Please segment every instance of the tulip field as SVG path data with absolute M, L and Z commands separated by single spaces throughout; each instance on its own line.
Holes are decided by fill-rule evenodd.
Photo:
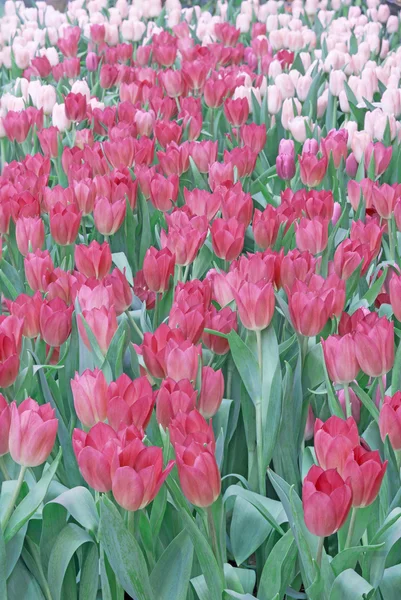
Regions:
M 176 0 L 72 0 L 62 13 L 42 0 L 28 7 L 21 1 L 5 0 L 0 17 L 0 600 L 401 600 L 401 13 L 378 0 L 216 1 L 188 7 Z

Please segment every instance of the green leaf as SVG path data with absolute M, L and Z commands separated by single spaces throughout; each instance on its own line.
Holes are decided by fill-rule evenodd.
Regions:
M 373 587 L 364 579 L 353 570 L 351 569 L 347 569 L 340 574 L 335 580 L 331 589 L 329 600 L 367 600 L 372 597 L 375 591 Z
M 233 555 L 238 566 L 241 564 L 262 545 L 265 540 L 272 529 L 271 525 L 262 515 L 259 510 L 246 500 L 237 495 L 235 502 L 230 529 L 230 537 Z
M 261 391 L 260 386 L 260 375 L 257 360 L 249 348 L 235 331 L 231 330 L 227 337 L 228 339 L 233 359 L 248 393 L 254 403 L 260 396 Z
M 377 544 L 382 544 L 384 541 L 384 547 L 378 552 L 367 558 L 368 565 L 367 572 L 369 575 L 369 580 L 373 586 L 378 587 L 382 579 L 384 573 L 387 556 L 393 547 L 401 538 L 401 508 L 397 508 L 390 512 L 383 525 L 372 540 L 372 543 Z
M 281 527 L 280 524 L 287 521 L 287 519 L 281 503 L 276 500 L 262 496 L 261 495 L 246 489 L 238 485 L 231 485 L 226 491 L 223 498 L 223 502 L 226 503 L 229 499 L 234 497 L 235 499 L 239 497 L 251 504 L 259 511 L 264 518 L 280 535 L 284 535 L 284 531 Z
M 150 582 L 145 560 L 140 548 L 136 540 L 127 529 L 117 509 L 109 499 L 104 496 L 101 501 L 100 506 L 100 518 L 99 537 L 111 566 L 119 582 L 126 592 L 134 598 L 138 600 L 153 600 L 154 596 Z
M 392 372 L 391 395 L 394 395 L 397 391 L 401 389 L 401 343 L 400 341 L 395 355 L 394 366 Z
M 35 512 L 42 502 L 45 496 L 49 486 L 56 472 L 60 462 L 62 454 L 61 447 L 57 456 L 49 467 L 44 473 L 42 477 L 30 491 L 26 497 L 22 500 L 13 513 L 6 528 L 5 535 L 5 541 L 8 542 L 23 526 L 31 517 Z
M 149 214 L 149 209 L 146 200 L 138 186 L 137 196 L 139 219 L 141 226 L 140 246 L 139 253 L 139 265 L 143 264 L 144 257 L 148 248 L 152 245 L 152 239 Z
M 361 300 L 366 300 L 369 307 L 374 303 L 382 288 L 387 275 L 387 269 L 383 269 L 382 275 L 371 285 L 366 293 Z
M 193 557 L 193 545 L 187 533 L 184 529 L 169 545 L 164 552 L 154 568 L 150 576 L 150 583 L 153 589 L 154 597 L 160 600 L 186 600 L 191 573 Z
M 126 315 L 122 315 L 121 320 L 114 334 L 107 352 L 104 363 L 101 370 L 105 370 L 105 366 L 106 364 L 106 369 L 105 375 L 107 379 L 107 369 L 111 367 L 111 374 L 113 379 L 117 379 L 123 372 L 123 358 L 124 350 L 128 336 L 128 324 Z
M 399 592 L 401 588 L 401 563 L 396 565 L 385 569 L 382 581 L 380 585 L 380 592 L 383 600 L 398 600 L 399 596 Z
M 363 546 L 348 548 L 337 554 L 332 560 L 331 565 L 336 576 L 340 575 L 344 571 L 348 569 L 355 569 L 356 564 L 363 556 L 365 552 L 374 552 L 380 550 L 384 545 L 384 543 L 380 544 Z
M 98 591 L 99 573 L 99 554 L 97 544 L 91 544 L 84 560 L 81 573 L 79 589 L 79 600 L 96 600 Z
M 379 411 L 373 401 L 368 394 L 361 389 L 356 383 L 351 383 L 351 387 L 366 408 L 374 419 L 376 421 L 378 421 L 379 415 Z
M 273 549 L 270 553 L 264 566 L 259 584 L 258 595 L 258 600 L 274 600 L 274 597 L 283 598 L 286 589 L 293 579 L 295 566 L 298 550 L 291 528 L 275 545 Z
M 63 493 L 51 501 L 64 507 L 79 524 L 90 531 L 96 531 L 99 523 L 99 518 L 93 496 L 88 489 L 80 486 L 78 486 Z
M 131 268 L 126 255 L 124 252 L 117 252 L 112 254 L 112 261 L 123 274 L 125 268 L 125 275 L 130 285 L 133 286 L 133 276 Z M 130 244 L 132 244 L 132 240 L 130 240 Z
M 262 387 L 262 415 L 263 431 L 269 431 L 269 435 L 265 436 L 263 445 L 264 457 L 264 468 L 270 464 L 276 444 L 279 433 L 280 423 L 282 408 L 282 380 L 279 347 L 274 327 L 271 325 L 261 333 L 262 339 L 263 372 Z
M 9 600 L 19 599 L 28 600 L 44 600 L 44 597 L 39 585 L 34 577 L 26 567 L 21 558 L 17 563 L 12 573 L 7 582 L 7 591 Z
M 6 579 L 10 576 L 21 554 L 23 546 L 28 525 L 27 522 L 19 531 L 6 545 Z M 1 573 L 0 575 L 0 588 L 1 586 Z
M 6 564 L 7 560 L 6 555 L 6 547 L 4 539 L 3 533 L 0 526 L 0 598 L 4 598 L 4 600 L 7 600 L 7 590 L 6 583 L 7 579 Z
M 89 543 L 94 543 L 92 537 L 83 529 L 75 524 L 69 523 L 62 530 L 58 536 L 52 549 L 48 567 L 48 574 L 47 578 L 51 592 L 53 600 L 61 600 L 63 584 L 66 573 L 71 560 L 76 551 L 84 544 Z

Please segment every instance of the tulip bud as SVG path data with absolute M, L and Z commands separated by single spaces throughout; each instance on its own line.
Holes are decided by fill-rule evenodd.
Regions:
M 170 378 L 163 381 L 159 390 L 156 395 L 156 418 L 158 423 L 166 430 L 169 426 L 171 421 L 180 413 L 189 413 L 195 409 L 197 393 L 188 379 L 184 379 L 177 382 Z
M 25 217 L 21 216 L 17 219 L 16 226 L 16 240 L 18 249 L 23 256 L 27 255 L 29 251 L 35 252 L 43 247 L 45 234 L 43 221 L 38 217 Z
M 113 495 L 118 504 L 128 511 L 135 511 L 146 507 L 157 495 L 162 485 L 174 466 L 176 461 L 171 460 L 163 471 L 163 453 L 161 448 L 153 446 L 147 448 L 140 439 L 136 439 L 126 446 L 124 450 L 115 454 L 112 464 L 112 487 Z M 152 471 L 151 479 L 148 474 L 150 467 Z
M 82 315 L 78 315 L 78 329 L 82 339 L 87 348 L 91 350 L 91 345 L 83 321 L 85 318 L 85 322 L 92 332 L 96 340 L 103 355 L 106 355 L 113 337 L 118 327 L 116 313 L 114 307 L 108 308 L 103 306 L 100 308 L 94 308 L 90 310 L 83 310 Z
M 206 419 L 213 417 L 219 409 L 224 395 L 224 377 L 221 369 L 214 371 L 210 366 L 204 366 L 202 370 L 201 389 L 199 397 L 198 409 L 202 416 Z
M 36 338 L 39 334 L 40 329 L 39 320 L 40 310 L 43 302 L 41 293 L 37 291 L 32 297 L 25 294 L 20 294 L 15 301 L 6 300 L 8 309 L 11 315 L 20 319 L 23 320 L 23 328 L 22 332 L 25 338 Z
M 339 530 L 346 521 L 352 502 L 352 490 L 348 483 L 345 482 L 335 469 L 330 469 L 326 471 L 314 464 L 309 471 L 303 483 L 302 497 L 305 523 L 308 529 L 315 535 L 321 537 L 329 536 Z
M 179 381 L 182 379 L 188 379 L 191 381 L 195 381 L 198 373 L 199 357 L 201 357 L 201 346 L 195 346 L 188 339 L 182 342 L 178 342 L 171 338 L 166 345 L 165 357 L 166 363 L 166 375 L 175 381 Z
M 45 300 L 42 305 L 40 311 L 40 333 L 43 340 L 51 347 L 57 347 L 62 345 L 70 335 L 72 326 L 72 313 L 74 308 L 71 304 L 69 308 L 64 301 L 59 298 L 55 298 L 52 300 Z
M 237 330 L 237 320 L 236 313 L 228 307 L 226 307 L 218 311 L 213 305 L 205 316 L 205 328 L 212 329 L 219 332 L 228 334 L 232 329 Z M 204 332 L 202 336 L 202 340 L 206 347 L 216 354 L 222 355 L 227 353 L 229 350 L 229 345 L 228 340 L 219 336 Z
M 275 303 L 274 291 L 272 284 L 262 281 L 257 284 L 249 282 L 244 282 L 239 289 L 234 295 L 239 315 L 242 323 L 247 329 L 255 331 L 260 331 L 266 328 L 270 323 L 274 313 Z
M 131 380 L 126 374 L 122 374 L 115 382 L 111 382 L 108 389 L 107 412 L 107 418 L 110 425 L 118 432 L 122 425 L 127 426 L 133 425 L 138 429 L 146 429 L 151 418 L 154 404 L 154 399 L 151 386 L 146 376 Z
M 372 377 L 378 377 L 383 375 L 390 371 L 394 363 L 394 323 L 388 321 L 387 317 L 380 317 L 373 325 L 366 321 L 360 324 L 355 334 L 356 356 L 362 371 Z
M 74 452 L 81 474 L 90 487 L 99 492 L 106 492 L 110 491 L 112 487 L 111 476 L 111 462 L 115 452 L 121 443 L 112 427 L 104 423 L 99 422 L 86 433 L 79 429 L 74 429 L 72 437 L 72 443 Z
M 245 98 L 229 99 L 229 98 L 224 101 L 224 113 L 228 121 L 232 126 L 237 127 L 244 125 L 249 115 L 249 104 L 247 99 Z
M 379 417 L 379 427 L 381 437 L 384 443 L 387 435 L 392 447 L 396 451 L 401 450 L 401 392 L 397 391 L 393 396 L 385 396 Z
M 55 411 L 49 403 L 41 405 L 31 398 L 26 398 L 18 407 L 14 401 L 10 406 L 11 414 L 11 420 L 9 434 L 9 448 L 12 459 L 19 465 L 27 467 L 35 467 L 40 465 L 46 461 L 54 445 L 58 426 L 58 421 L 55 417 Z
M 77 372 L 71 382 L 71 388 L 74 401 L 74 405 L 78 418 L 85 427 L 90 428 L 98 422 L 107 420 L 107 383 L 105 378 L 103 372 L 96 368 L 92 371 L 86 369 L 80 376 Z
M 386 469 L 388 461 L 382 462 L 378 451 L 369 452 L 360 446 L 357 446 L 349 456 L 346 461 L 341 474 L 343 478 L 351 488 L 352 492 L 352 506 L 357 507 L 365 507 L 370 505 L 378 495 L 380 488 Z
M 53 262 L 48 251 L 44 251 L 36 250 L 36 253 L 28 253 L 24 260 L 25 274 L 29 285 L 32 290 L 44 292 L 46 289 L 51 274 L 54 270 Z
M 296 228 L 296 241 L 298 248 L 302 251 L 308 251 L 315 255 L 320 253 L 326 248 L 328 241 L 328 228 L 329 220 L 317 216 L 312 219 L 302 218 Z
M 347 334 L 344 336 L 331 335 L 326 340 L 322 340 L 322 343 L 326 365 L 330 379 L 335 383 L 349 383 L 354 380 L 359 372 L 359 365 L 357 361 L 354 340 L 352 334 Z
M 227 221 L 219 218 L 214 220 L 211 228 L 212 244 L 214 252 L 218 257 L 228 261 L 231 261 L 238 257 L 242 250 L 245 236 L 245 228 L 243 224 L 238 221 L 234 216 Z
M 146 253 L 143 266 L 143 271 L 146 283 L 150 290 L 156 293 L 163 293 L 169 288 L 170 277 L 174 277 L 175 258 L 168 248 L 159 251 L 155 248 L 151 246 Z
M 63 246 L 73 244 L 78 234 L 81 221 L 82 214 L 75 205 L 71 204 L 64 207 L 59 201 L 51 208 L 50 215 L 50 231 L 53 238 L 56 243 Z
M 320 419 L 316 419 L 314 433 L 314 443 L 316 455 L 319 465 L 324 469 L 337 469 L 341 473 L 344 465 L 349 454 L 355 447 L 359 445 L 359 435 L 356 423 L 352 417 L 344 420 L 336 416 L 331 416 L 324 424 Z
M 324 156 L 319 160 L 315 154 L 308 153 L 303 154 L 299 156 L 300 173 L 301 179 L 303 184 L 309 187 L 316 187 L 321 183 L 326 173 L 327 167 L 327 157 Z
M 108 243 L 99 244 L 95 239 L 87 246 L 83 244 L 75 246 L 75 261 L 78 271 L 87 277 L 93 277 L 97 279 L 102 279 L 110 271 L 112 260 L 110 247 Z
M 126 203 L 125 198 L 114 202 L 112 202 L 105 197 L 99 197 L 95 203 L 93 214 L 95 225 L 100 234 L 107 236 L 113 235 L 121 226 L 124 220 L 126 212 Z

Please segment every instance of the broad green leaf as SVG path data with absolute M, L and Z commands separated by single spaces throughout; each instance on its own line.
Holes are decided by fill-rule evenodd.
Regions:
M 260 376 L 258 364 L 256 358 L 249 348 L 235 331 L 232 329 L 228 335 L 228 339 L 233 359 L 248 393 L 254 403 L 260 396 L 261 391 L 260 386 Z
M 82 567 L 79 589 L 79 600 L 96 600 L 97 596 L 99 580 L 99 554 L 97 544 L 91 544 L 88 549 Z
M 13 537 L 6 545 L 6 578 L 8 578 L 12 572 L 21 554 L 22 549 L 24 542 L 28 524 L 27 522 Z M 1 573 L 0 575 L 0 587 L 1 585 Z
M 347 569 L 340 574 L 335 580 L 330 591 L 330 600 L 369 600 L 373 595 L 375 591 L 373 587 L 364 579 L 353 570 L 351 569 Z
M 355 383 L 351 383 L 351 387 L 366 408 L 373 417 L 375 421 L 378 421 L 379 415 L 379 411 L 370 396 Z
M 187 533 L 184 529 L 168 546 L 160 558 L 153 570 L 150 576 L 150 583 L 153 589 L 154 597 L 160 600 L 186 600 L 191 573 L 193 557 L 193 545 Z
M 230 529 L 230 537 L 233 555 L 238 566 L 241 564 L 262 545 L 265 540 L 272 529 L 270 524 L 254 506 L 240 496 L 236 496 Z
M 267 560 L 264 566 L 259 584 L 258 595 L 258 600 L 274 600 L 275 597 L 282 598 L 287 587 L 293 578 L 298 549 L 292 532 L 290 528 L 283 537 L 276 543 Z
M 378 587 L 382 579 L 385 567 L 387 557 L 393 547 L 401 538 L 401 508 L 395 508 L 388 516 L 383 525 L 372 540 L 372 544 L 384 544 L 380 551 L 367 557 L 367 563 L 368 563 L 366 571 L 369 581 L 373 586 Z
M 7 561 L 6 550 L 6 545 L 4 539 L 3 533 L 0 526 L 0 597 L 7 600 L 7 588 L 6 584 L 7 578 L 7 572 L 6 565 Z
M 26 567 L 21 558 L 17 563 L 11 575 L 7 581 L 7 586 L 8 600 L 20 599 L 27 600 L 45 600 L 41 589 L 34 577 Z
M 90 543 L 93 544 L 94 540 L 85 530 L 75 524 L 69 523 L 62 530 L 56 540 L 51 553 L 48 568 L 48 573 L 47 577 L 53 600 L 61 600 L 63 584 L 66 573 L 71 560 L 76 551 L 84 544 Z
M 57 456 L 49 467 L 44 473 L 42 477 L 30 491 L 26 497 L 22 500 L 13 513 L 6 528 L 5 535 L 5 541 L 8 542 L 23 526 L 31 517 L 35 512 L 42 502 L 47 492 L 49 486 L 56 472 L 60 462 L 62 454 L 61 447 Z
M 50 502 L 62 505 L 72 516 L 82 526 L 90 531 L 96 531 L 99 523 L 99 518 L 93 496 L 88 489 L 80 486 L 78 486 L 67 491 L 57 497 Z
M 111 566 L 119 582 L 126 592 L 134 598 L 138 600 L 154 600 L 154 595 L 151 586 L 145 560 L 137 541 L 130 533 L 127 529 L 117 509 L 109 499 L 104 496 L 101 501 L 100 506 L 100 518 L 99 537 Z
M 383 599 L 384 600 L 398 600 L 400 592 L 401 586 L 401 564 L 397 564 L 384 570 L 383 578 L 380 585 L 380 593 Z
M 384 545 L 384 543 L 376 545 L 360 546 L 348 548 L 337 554 L 332 560 L 331 565 L 336 576 L 348 569 L 355 569 L 356 563 L 363 557 L 365 552 L 374 552 L 379 551 Z
M 284 535 L 284 532 L 280 525 L 282 523 L 287 521 L 287 519 L 281 502 L 262 496 L 256 493 L 245 489 L 238 485 L 231 485 L 226 491 L 223 498 L 225 504 L 232 496 L 236 499 L 239 497 L 253 505 L 262 514 L 264 518 L 280 535 Z

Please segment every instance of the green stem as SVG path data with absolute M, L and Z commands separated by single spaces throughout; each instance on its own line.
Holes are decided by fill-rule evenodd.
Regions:
M 14 507 L 18 498 L 24 479 L 26 468 L 25 466 L 21 466 L 20 472 L 17 481 L 16 486 L 3 517 L 1 524 L 1 528 L 3 532 L 4 532 L 10 518 L 14 510 Z
M 182 281 L 183 274 L 182 270 L 182 266 L 181 265 L 177 265 L 177 283 Z
M 225 398 L 231 399 L 232 381 L 234 369 L 234 365 L 232 360 L 230 358 L 229 360 L 227 370 L 226 392 Z
M 50 347 L 48 351 L 46 356 L 45 363 L 46 365 L 50 364 L 51 359 L 53 354 L 54 348 L 55 347 Z
M 153 328 L 156 329 L 158 325 L 159 313 L 159 301 L 160 295 L 161 294 L 157 293 L 155 295 L 155 305 L 153 323 Z
M 383 379 L 381 375 L 378 379 L 379 386 L 380 390 L 381 397 L 380 408 L 384 402 L 385 394 Z
M 223 563 L 219 549 L 217 534 L 211 506 L 207 506 L 206 511 L 207 515 L 208 531 L 213 551 L 220 568 L 223 568 Z
M 258 360 L 260 375 L 260 393 L 255 403 L 256 421 L 256 432 L 257 452 L 258 474 L 258 479 L 259 493 L 264 497 L 266 491 L 264 466 L 263 465 L 263 436 L 262 413 L 262 400 L 263 378 L 263 356 L 261 331 L 256 331 L 257 347 Z
M 185 283 L 187 279 L 189 271 L 190 265 L 188 264 L 185 268 L 182 280 L 182 283 Z
M 393 262 L 395 259 L 395 243 L 393 234 L 392 219 L 389 219 L 387 223 L 388 228 L 389 246 L 390 254 L 390 258 Z
M 348 418 L 352 416 L 352 409 L 351 405 L 349 389 L 349 384 L 344 382 L 343 386 L 345 399 L 346 417 L 347 418 Z
M 316 557 L 316 562 L 319 567 L 321 566 L 321 563 L 324 545 L 324 537 L 320 537 L 319 540 Z
M 144 337 L 144 336 L 141 330 L 130 313 L 128 309 L 125 314 L 127 315 L 129 321 L 133 328 L 136 332 L 142 341 Z
M 352 509 L 350 522 L 347 536 L 344 548 L 345 549 L 349 548 L 351 544 L 356 521 L 357 512 L 357 508 L 353 507 Z
M 127 511 L 127 528 L 128 530 L 131 534 L 133 537 L 135 534 L 135 525 L 134 527 L 135 519 L 135 512 L 133 511 Z
M 0 458 L 0 470 L 3 476 L 3 479 L 6 480 L 10 480 L 11 478 L 7 469 L 3 456 L 1 457 Z

